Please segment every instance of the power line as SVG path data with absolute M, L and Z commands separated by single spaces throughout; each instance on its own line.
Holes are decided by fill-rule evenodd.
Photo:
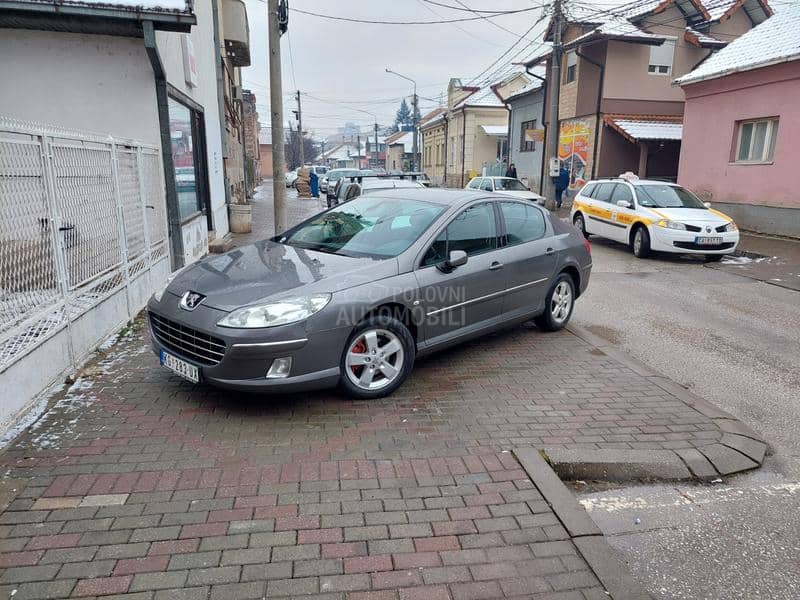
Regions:
M 501 45 L 484 39 L 474 34 L 455 23 L 452 23 L 454 27 L 467 35 L 484 43 L 496 46 L 501 47 Z M 439 13 L 425 4 L 423 2 L 428 2 L 434 4 L 439 4 L 428 0 L 417 0 L 424 8 L 440 18 L 444 18 L 444 16 Z
M 517 36 L 516 33 L 500 25 L 488 18 L 488 17 L 478 13 L 477 11 L 474 11 L 461 0 L 455 0 L 460 6 L 478 16 L 495 27 L 499 29 L 512 35 Z
M 291 11 L 301 14 L 332 20 L 368 24 L 393 25 L 433 25 L 453 23 L 481 20 L 487 18 L 481 15 L 473 17 L 466 17 L 437 21 L 386 21 L 352 18 L 316 13 L 295 8 L 290 8 Z M 489 16 L 493 17 L 530 11 L 542 7 L 540 6 L 510 11 L 498 11 Z
M 458 3 L 463 5 L 461 7 L 443 3 L 432 0 L 422 0 L 426 3 L 454 10 L 471 12 L 474 14 L 481 13 L 494 14 L 498 12 L 497 10 L 487 10 L 473 9 L 469 7 L 465 7 L 461 2 Z M 510 13 L 515 11 L 507 11 Z

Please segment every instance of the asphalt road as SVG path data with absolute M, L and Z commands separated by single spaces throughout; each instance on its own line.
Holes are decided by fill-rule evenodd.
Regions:
M 746 422 L 770 443 L 770 455 L 762 469 L 707 485 L 649 485 L 602 489 L 578 485 L 580 499 L 614 546 L 629 563 L 635 576 L 659 599 L 733 598 L 800 599 L 800 406 L 800 293 L 736 274 L 726 269 L 709 268 L 697 259 L 662 257 L 644 261 L 634 258 L 624 246 L 592 238 L 594 268 L 588 292 L 577 303 L 573 321 L 616 344 L 653 368 Z

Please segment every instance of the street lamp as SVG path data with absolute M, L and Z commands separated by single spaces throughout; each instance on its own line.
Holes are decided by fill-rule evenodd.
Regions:
M 417 121 L 418 105 L 418 99 L 416 89 L 417 86 L 414 80 L 392 70 L 387 67 L 385 71 L 411 82 L 413 85 L 413 102 L 412 123 L 414 128 L 413 133 L 412 160 L 411 171 L 413 172 L 417 170 L 418 141 L 418 125 Z

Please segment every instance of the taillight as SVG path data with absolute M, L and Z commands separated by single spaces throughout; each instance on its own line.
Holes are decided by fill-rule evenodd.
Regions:
M 591 254 L 591 245 L 588 239 L 584 238 L 584 241 L 585 247 L 588 253 Z

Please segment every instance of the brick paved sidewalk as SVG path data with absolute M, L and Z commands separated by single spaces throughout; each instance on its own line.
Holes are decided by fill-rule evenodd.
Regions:
M 160 369 L 142 331 L 117 344 L 85 373 L 40 421 L 0 455 L 0 531 L 0 598 L 23 599 L 111 596 L 139 600 L 311 597 L 340 600 L 542 598 L 557 600 L 588 600 L 608 598 L 565 530 L 510 451 L 514 447 L 665 449 L 704 447 L 715 444 L 723 435 L 714 421 L 569 332 L 547 335 L 524 325 L 419 361 L 409 381 L 391 398 L 368 402 L 350 401 L 335 391 L 280 397 L 249 396 L 189 384 Z

